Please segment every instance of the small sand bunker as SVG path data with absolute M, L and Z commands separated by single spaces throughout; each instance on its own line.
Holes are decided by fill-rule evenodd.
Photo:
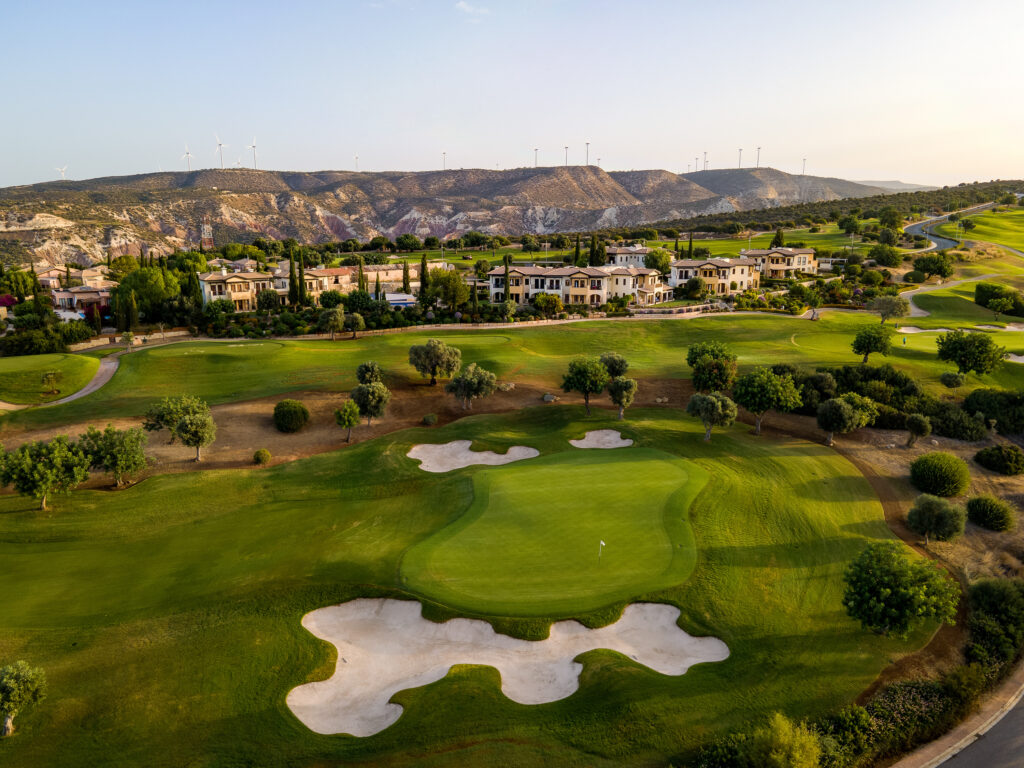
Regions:
M 442 473 L 473 465 L 501 465 L 538 456 L 539 450 L 524 446 L 513 446 L 503 455 L 490 451 L 471 451 L 472 442 L 468 440 L 459 440 L 443 444 L 419 444 L 412 447 L 406 456 L 420 461 L 420 468 L 427 472 Z
M 1024 363 L 1024 355 L 1015 354 L 1011 353 L 1007 353 L 1007 357 L 1006 359 L 1012 362 L 1019 363 Z
M 440 625 L 422 618 L 419 602 L 384 599 L 359 599 L 307 613 L 301 621 L 306 630 L 337 647 L 338 658 L 334 675 L 327 680 L 300 685 L 289 692 L 286 701 L 293 713 L 309 728 L 319 734 L 348 733 L 362 738 L 380 732 L 398 720 L 403 708 L 389 701 L 396 692 L 425 685 L 443 678 L 454 664 L 471 664 L 495 666 L 501 675 L 503 694 L 521 704 L 540 704 L 565 698 L 577 690 L 582 665 L 573 660 L 578 654 L 601 648 L 617 651 L 661 674 L 682 675 L 696 663 L 722 661 L 730 655 L 726 644 L 714 637 L 693 637 L 676 625 L 680 612 L 675 606 L 644 603 L 628 605 L 619 622 L 593 631 L 572 620 L 553 623 L 548 640 L 538 641 L 521 640 L 496 633 L 487 622 L 456 618 Z
M 611 449 L 623 447 L 628 447 L 633 445 L 633 440 L 628 438 L 623 438 L 620 432 L 614 430 L 607 429 L 601 430 L 588 431 L 582 439 L 568 441 L 575 447 L 585 449 L 593 448 L 600 449 Z
M 901 327 L 897 328 L 897 332 L 907 334 L 930 333 L 939 333 L 948 332 L 951 330 L 947 328 L 924 329 L 914 326 L 909 326 L 905 327 Z

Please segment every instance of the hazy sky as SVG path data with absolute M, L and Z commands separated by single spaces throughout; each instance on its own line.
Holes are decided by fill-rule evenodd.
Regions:
M 571 164 L 584 163 L 584 142 L 590 141 L 590 160 L 608 170 L 660 168 L 681 172 L 706 150 L 712 168 L 735 167 L 742 146 L 744 166 L 753 165 L 756 146 L 762 146 L 761 164 L 797 173 L 805 156 L 808 174 L 935 183 L 1024 177 L 1023 6 L 1020 0 L 823 2 L 528 0 L 405 0 L 198 2 L 52 2 L 5 0 L 0 58 L 5 108 L 0 119 L 0 187 L 54 179 L 66 164 L 68 179 L 185 169 L 184 147 L 191 148 L 193 168 L 216 166 L 215 133 L 226 143 L 225 164 L 253 163 L 246 146 L 256 139 L 259 167 L 283 170 L 351 169 L 358 154 L 360 170 L 419 170 L 439 168 L 446 150 L 448 167 L 506 168 L 533 164 L 535 146 L 542 165 L 563 164 L 566 144 Z

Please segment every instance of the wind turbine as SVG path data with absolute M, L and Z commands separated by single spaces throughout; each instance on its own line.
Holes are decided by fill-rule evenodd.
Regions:
M 187 166 L 189 173 L 191 170 L 191 152 L 186 144 L 185 150 L 186 148 L 185 154 L 183 154 L 182 159 L 187 159 Z
M 247 149 L 251 149 L 253 152 L 253 164 L 254 170 L 257 168 L 256 140 L 254 136 L 252 144 L 247 147 Z
M 223 148 L 228 145 L 222 143 L 217 135 L 215 133 L 217 148 L 216 152 L 220 154 L 221 168 L 224 169 L 224 165 Z
M 60 173 L 61 177 L 61 180 L 65 180 L 65 173 L 67 169 L 67 165 L 63 166 L 65 167 L 59 168 L 54 168 Z

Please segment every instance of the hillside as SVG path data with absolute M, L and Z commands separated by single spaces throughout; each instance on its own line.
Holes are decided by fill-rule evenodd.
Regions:
M 216 244 L 264 236 L 279 239 L 291 237 L 307 243 L 408 233 L 445 237 L 471 230 L 507 235 L 536 234 L 638 225 L 658 221 L 879 194 L 883 189 L 838 179 L 791 175 L 769 168 L 708 171 L 681 175 L 662 170 L 607 172 L 593 165 L 492 171 L 479 169 L 421 172 L 282 172 L 245 169 L 205 170 L 55 182 L 0 189 L 0 251 L 9 260 L 31 254 L 32 259 L 53 263 L 96 260 L 141 251 L 164 253 L 198 243 L 203 218 L 211 220 Z

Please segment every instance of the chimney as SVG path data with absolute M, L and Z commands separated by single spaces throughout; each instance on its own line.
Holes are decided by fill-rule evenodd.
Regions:
M 227 268 L 222 266 L 221 270 L 221 274 L 222 276 L 226 276 L 227 274 Z

